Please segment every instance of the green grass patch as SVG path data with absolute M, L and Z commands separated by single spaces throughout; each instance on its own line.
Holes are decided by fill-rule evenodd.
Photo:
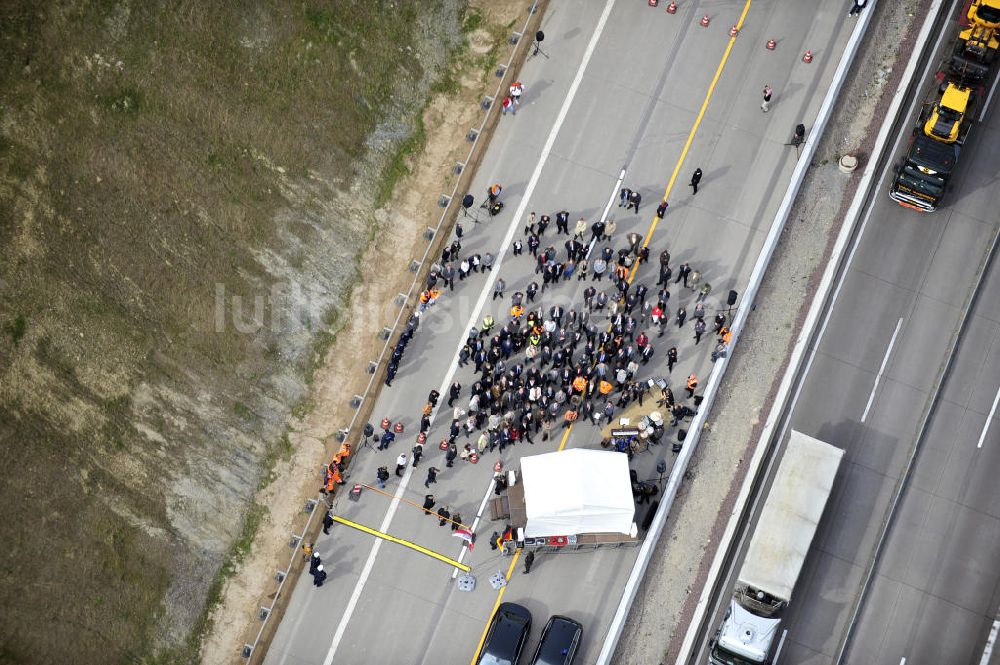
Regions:
M 292 415 L 296 418 L 300 419 L 312 411 L 315 406 L 315 401 L 310 395 L 299 400 L 292 409 Z
M 19 315 L 11 322 L 4 326 L 4 330 L 10 337 L 13 344 L 16 348 L 25 335 L 27 328 L 27 322 L 24 316 Z
M 103 97 L 103 105 L 110 110 L 114 112 L 130 118 L 138 116 L 144 105 L 145 100 L 143 92 L 137 88 L 132 86 L 127 86 L 118 90 L 112 95 Z
M 482 26 L 484 19 L 482 14 L 477 7 L 468 7 L 465 12 L 462 24 L 462 31 L 467 34 L 473 32 Z
M 376 192 L 375 201 L 376 208 L 384 205 L 390 200 L 399 181 L 411 173 L 409 162 L 424 149 L 427 140 L 426 131 L 423 120 L 423 113 L 426 108 L 426 102 L 416 117 L 414 130 L 409 137 L 398 147 L 385 169 Z
M 234 403 L 234 413 L 240 418 L 245 421 L 249 421 L 254 419 L 254 413 L 245 403 L 238 401 Z

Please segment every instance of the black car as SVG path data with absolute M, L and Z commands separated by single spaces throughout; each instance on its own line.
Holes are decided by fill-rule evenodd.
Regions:
M 570 665 L 574 659 L 582 637 L 582 625 L 578 622 L 565 616 L 555 615 L 550 618 L 543 631 L 540 642 L 531 661 L 532 665 Z
M 514 603 L 501 603 L 492 621 L 477 662 L 478 665 L 516 665 L 520 658 L 530 629 L 532 618 L 530 612 L 524 607 Z

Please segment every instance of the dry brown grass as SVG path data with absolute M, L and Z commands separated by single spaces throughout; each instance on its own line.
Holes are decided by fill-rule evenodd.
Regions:
M 440 3 L 254 0 L 244 3 L 11 0 L 0 7 L 0 331 L 0 519 L 5 547 L 0 592 L 0 663 L 184 661 L 191 660 L 208 589 L 227 555 L 245 548 L 257 513 L 249 502 L 268 450 L 280 437 L 286 413 L 306 389 L 304 375 L 314 355 L 308 342 L 266 329 L 250 334 L 215 332 L 214 284 L 252 300 L 278 279 L 275 265 L 287 266 L 286 277 L 330 287 L 334 303 L 356 273 L 353 257 L 374 230 L 360 209 L 400 174 L 382 175 L 420 108 L 420 89 L 447 60 L 427 47 L 431 40 L 447 55 L 461 37 L 458 0 Z M 381 156 L 368 150 L 364 139 L 379 130 L 386 140 Z M 345 196 L 346 188 L 360 180 L 369 194 Z M 278 384 L 270 379 L 281 370 L 294 377 Z M 388 116 L 398 121 L 395 131 L 381 126 Z

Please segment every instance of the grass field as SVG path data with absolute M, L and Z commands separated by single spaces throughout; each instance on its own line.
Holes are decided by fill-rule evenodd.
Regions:
M 98 663 L 192 661 L 209 591 L 228 555 L 239 552 L 260 513 L 249 501 L 282 434 L 286 414 L 308 394 L 308 375 L 336 319 L 335 308 L 354 278 L 357 254 L 377 230 L 371 207 L 388 199 L 409 155 L 419 150 L 423 128 L 415 121 L 427 91 L 447 86 L 450 64 L 459 53 L 463 32 L 479 26 L 461 1 L 412 2 L 249 0 L 245 3 L 9 0 L 0 6 L 0 440 L 0 518 L 4 543 L 0 587 L 0 663 Z M 292 284 L 291 295 L 263 301 L 263 326 L 236 326 L 216 310 L 218 287 L 247 304 Z

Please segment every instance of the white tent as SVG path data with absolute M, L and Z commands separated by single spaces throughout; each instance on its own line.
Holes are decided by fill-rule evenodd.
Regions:
M 565 451 L 521 458 L 521 475 L 524 491 L 527 519 L 525 537 L 536 537 L 593 533 L 618 533 L 629 534 L 632 530 L 635 509 L 632 496 L 627 455 L 622 453 L 585 449 L 572 449 Z

